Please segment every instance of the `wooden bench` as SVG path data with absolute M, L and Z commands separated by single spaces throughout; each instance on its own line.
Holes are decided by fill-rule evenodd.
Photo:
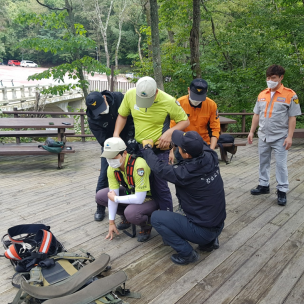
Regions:
M 0 144 L 0 156 L 5 156 L 26 155 L 54 155 L 54 153 L 49 152 L 45 150 L 42 148 L 38 148 L 38 144 L 32 145 L 34 144 L 4 144 Z M 64 161 L 64 155 L 67 153 L 75 153 L 75 150 L 67 150 L 66 147 L 58 154 L 58 168 L 60 169 L 62 168 L 62 164 Z
M 58 131 L 56 130 L 19 130 L 17 131 L 0 131 L 0 137 L 48 137 L 46 136 L 57 137 L 58 135 Z M 65 130 L 63 134 L 62 132 L 62 136 L 72 136 L 76 133 L 75 132 L 74 130 Z
M 0 118 L 0 129 L 15 129 L 14 131 L 10 130 L 0 130 L 0 137 L 15 137 L 20 140 L 19 137 L 33 137 L 37 136 L 41 137 L 45 137 L 49 136 L 56 137 L 58 141 L 64 141 L 67 134 L 71 135 L 75 134 L 74 130 L 66 130 L 66 128 L 74 128 L 74 118 L 24 118 L 19 117 L 17 118 Z M 19 142 L 16 144 L 0 144 L 0 156 L 27 155 L 48 155 L 57 154 L 58 160 L 58 168 L 62 168 L 62 164 L 64 161 L 64 155 L 67 153 L 74 153 L 75 150 L 64 148 L 59 154 L 46 151 L 42 148 L 38 148 L 38 143 L 32 144 L 24 144 Z M 33 130 L 19 130 L 22 129 L 30 129 L 35 129 Z
M 304 129 L 295 129 L 293 136 L 293 138 L 304 138 Z
M 235 138 L 234 143 L 224 143 L 222 144 L 224 149 L 220 151 L 221 156 L 221 160 L 225 161 L 227 165 L 229 162 L 227 152 L 232 153 L 230 154 L 235 155 L 237 151 L 237 147 L 240 146 L 246 146 L 247 142 L 247 139 L 245 139 Z M 215 148 L 219 148 L 217 144 Z

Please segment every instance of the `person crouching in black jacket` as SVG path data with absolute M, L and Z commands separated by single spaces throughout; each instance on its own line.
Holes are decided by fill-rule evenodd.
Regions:
M 142 150 L 143 156 L 150 168 L 163 179 L 175 184 L 177 197 L 185 214 L 173 213 L 160 210 L 153 212 L 151 219 L 151 224 L 163 238 L 164 243 L 169 245 L 178 252 L 171 256 L 171 260 L 177 264 L 183 265 L 197 261 L 199 257 L 198 253 L 191 246 L 188 241 L 199 245 L 198 249 L 204 251 L 211 251 L 218 248 L 218 237 L 223 229 L 226 216 L 226 207 L 223 181 L 220 174 L 217 153 L 208 146 L 197 132 L 193 131 L 186 132 L 175 130 L 172 135 L 172 141 L 178 148 L 183 160 L 174 165 L 165 164 L 158 160 L 152 149 L 152 145 L 148 141 L 143 142 L 144 149 Z
M 88 117 L 88 123 L 91 131 L 101 146 L 101 151 L 102 153 L 105 140 L 113 136 L 116 121 L 118 114 L 118 109 L 124 97 L 124 95 L 120 92 L 112 92 L 105 90 L 101 92 L 94 91 L 88 94 L 86 101 L 87 108 L 86 113 Z M 107 170 L 108 164 L 105 158 L 101 158 L 101 167 L 96 189 L 96 193 L 100 190 L 108 187 Z M 133 139 L 135 134 L 133 119 L 131 115 L 127 117 L 127 122 L 120 135 L 120 136 L 124 142 L 128 143 L 129 139 Z M 97 210 L 94 216 L 94 221 L 103 221 L 105 214 L 105 207 L 97 204 Z

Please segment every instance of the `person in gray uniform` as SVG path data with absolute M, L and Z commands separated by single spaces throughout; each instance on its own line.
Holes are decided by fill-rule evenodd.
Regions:
M 270 172 L 271 152 L 274 151 L 276 163 L 276 172 L 278 204 L 284 206 L 287 204 L 286 194 L 288 190 L 288 180 L 287 159 L 288 151 L 292 144 L 292 139 L 296 124 L 296 116 L 301 115 L 301 109 L 299 104 L 299 100 L 295 92 L 291 89 L 284 87 L 282 81 L 286 70 L 282 66 L 276 65 L 271 65 L 266 71 L 266 80 L 268 88 L 264 90 L 259 94 L 255 105 L 251 128 L 248 137 L 248 143 L 252 145 L 254 133 L 259 124 L 258 134 L 259 140 L 259 157 L 260 161 L 259 170 L 259 184 L 256 188 L 251 190 L 252 195 L 266 194 L 270 192 L 269 182 L 270 178 Z

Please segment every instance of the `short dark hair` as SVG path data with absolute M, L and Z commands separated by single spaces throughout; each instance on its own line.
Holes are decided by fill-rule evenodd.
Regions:
M 278 75 L 280 77 L 285 74 L 285 70 L 282 66 L 278 65 L 271 65 L 271 66 L 267 68 L 266 73 L 266 77 L 269 77 L 274 75 Z
M 122 156 L 125 150 L 124 151 L 120 151 L 115 157 L 119 155 L 121 155 Z

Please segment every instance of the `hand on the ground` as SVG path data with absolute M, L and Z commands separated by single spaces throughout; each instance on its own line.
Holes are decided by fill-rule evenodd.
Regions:
M 109 192 L 108 193 L 108 197 L 111 201 L 115 202 L 115 197 L 116 195 L 114 191 L 113 190 Z
M 112 240 L 114 236 L 114 234 L 119 235 L 119 232 L 116 227 L 115 223 L 111 224 L 109 224 L 109 229 L 108 233 L 106 237 L 106 239 L 108 239 Z
M 170 151 L 169 156 L 169 164 L 173 165 L 174 161 L 174 157 L 175 159 L 174 155 L 174 151 L 173 147 Z
M 158 148 L 160 149 L 164 149 L 170 146 L 171 142 L 172 132 L 170 129 L 168 130 L 164 133 L 162 135 L 158 140 L 159 140 L 159 143 Z
M 253 132 L 250 132 L 248 136 L 248 143 L 251 144 L 252 144 L 253 140 Z
M 290 146 L 291 148 L 292 142 L 292 138 L 287 137 L 284 141 L 283 146 L 285 146 L 285 149 L 288 150 L 289 150 Z
M 153 140 L 151 139 L 145 139 L 147 140 L 143 140 L 142 143 L 143 147 L 145 148 L 146 145 L 151 145 L 152 148 L 154 145 Z

